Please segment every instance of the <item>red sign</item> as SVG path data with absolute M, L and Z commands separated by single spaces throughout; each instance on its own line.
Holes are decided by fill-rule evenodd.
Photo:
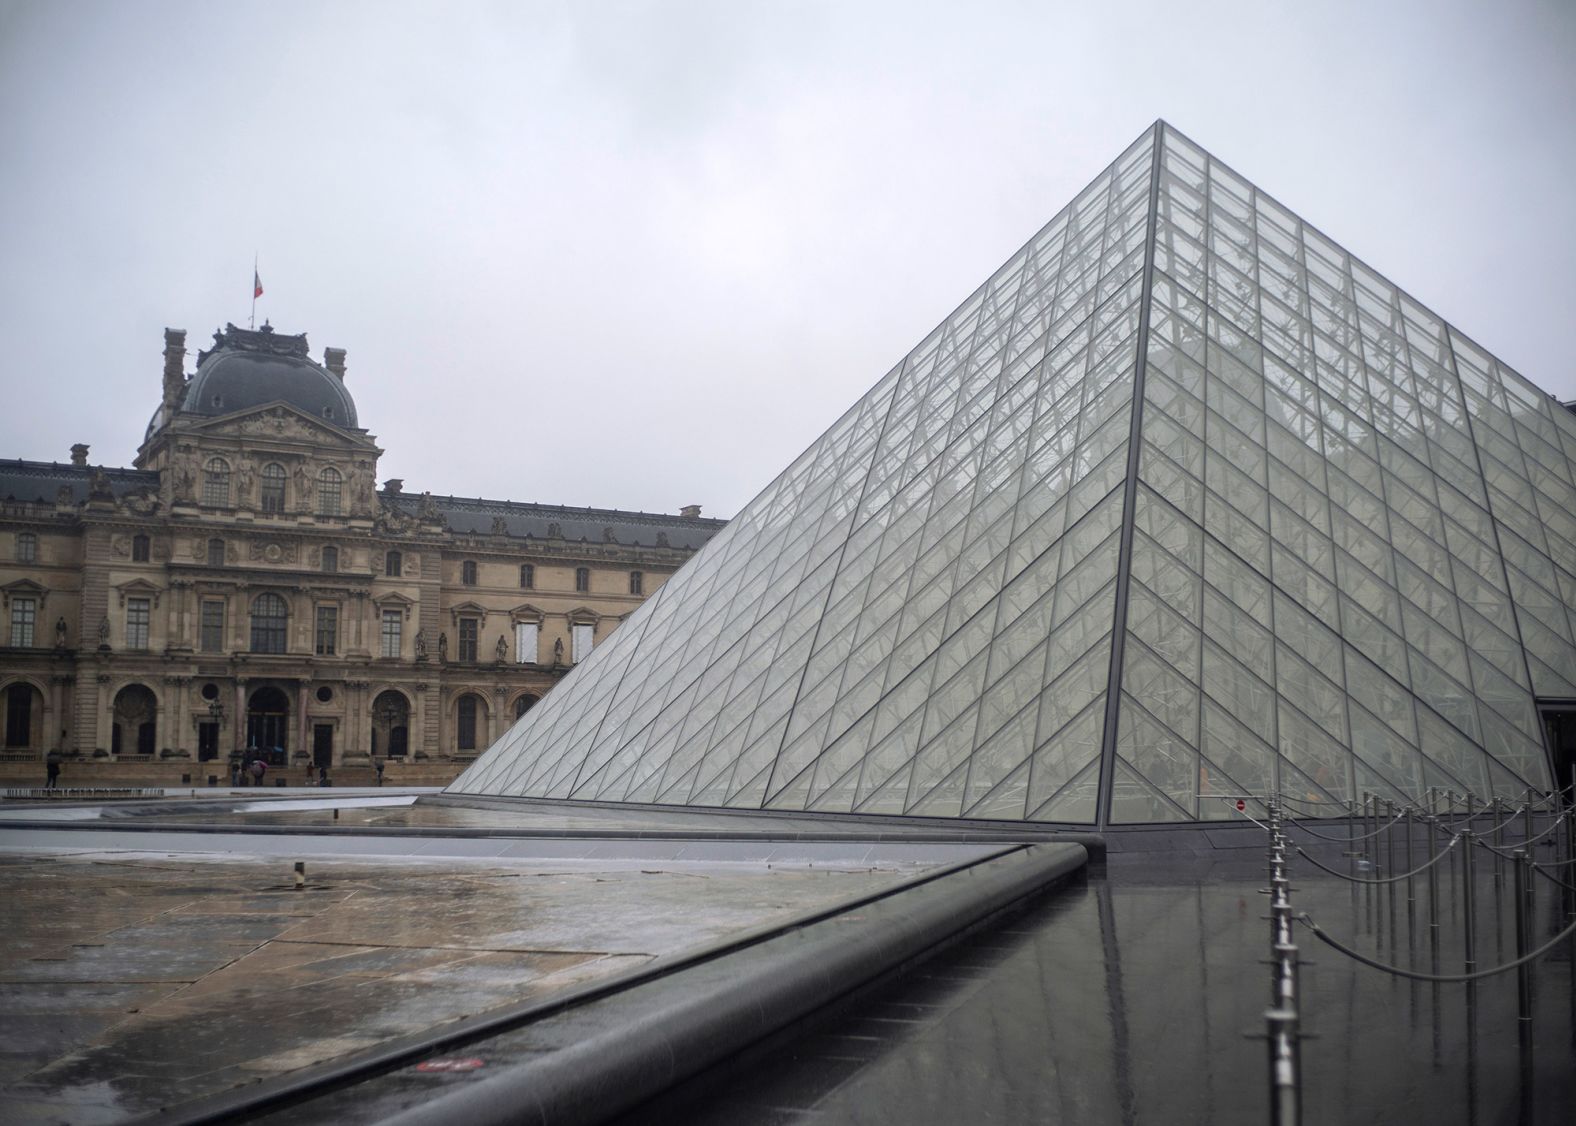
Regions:
M 423 1072 L 459 1072 L 475 1070 L 484 1066 L 484 1059 L 473 1058 L 443 1058 L 427 1060 L 417 1065 L 416 1070 Z
M 1246 807 L 1245 800 L 1239 798 L 1236 800 L 1235 807 L 1238 812 L 1244 812 Z

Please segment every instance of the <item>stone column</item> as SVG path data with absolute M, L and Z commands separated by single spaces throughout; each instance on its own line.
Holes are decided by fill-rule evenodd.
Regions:
M 234 750 L 238 752 L 245 752 L 246 678 L 237 677 L 235 684 L 235 700 L 232 741 Z

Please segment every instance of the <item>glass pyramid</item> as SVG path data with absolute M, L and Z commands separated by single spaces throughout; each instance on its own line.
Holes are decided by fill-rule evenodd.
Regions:
M 1576 416 L 1165 124 L 1158 122 L 866 394 L 608 640 L 452 785 L 449 792 L 739 808 L 1090 824 L 1198 821 L 1228 815 L 1220 794 L 1272 792 L 1337 803 L 1369 790 L 1398 799 L 1436 785 L 1486 796 L 1551 785 L 1538 698 L 1576 699 Z

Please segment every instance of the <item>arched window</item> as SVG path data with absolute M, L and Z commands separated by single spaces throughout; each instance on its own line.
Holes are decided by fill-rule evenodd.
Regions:
M 530 694 L 524 694 L 515 701 L 515 717 L 517 720 L 532 708 L 537 703 L 539 698 Z
M 327 573 L 337 572 L 339 560 L 337 547 L 327 546 L 322 549 L 321 570 Z
M 230 503 L 230 467 L 224 459 L 217 457 L 208 459 L 204 469 L 202 500 L 202 505 L 214 507 L 227 507 Z
M 341 511 L 341 491 L 342 477 L 338 470 L 331 467 L 326 467 L 318 474 L 318 514 L 328 516 L 338 516 Z
M 588 568 L 582 567 L 576 569 L 575 576 L 575 590 L 578 592 L 589 592 L 590 572 Z
M 459 698 L 456 714 L 456 748 L 463 751 L 476 749 L 477 745 L 478 700 L 474 694 L 467 694 Z
M 388 551 L 385 558 L 385 574 L 389 577 L 400 577 L 402 572 L 402 554 L 398 551 Z
M 286 473 L 283 467 L 277 463 L 269 463 L 262 468 L 260 476 L 260 497 L 261 511 L 265 514 L 282 514 L 285 510 L 285 495 Z
M 632 571 L 629 575 L 629 593 L 633 595 L 643 595 L 643 573 L 639 571 Z
M 220 538 L 210 538 L 207 544 L 207 565 L 215 567 L 220 567 L 225 565 L 226 552 L 225 541 Z
M 282 654 L 286 652 L 287 625 L 288 614 L 286 602 L 280 595 L 272 593 L 262 593 L 253 602 L 251 618 L 251 652 L 265 654 Z
M 132 562 L 147 562 L 150 557 L 150 538 L 144 534 L 137 534 L 132 538 L 131 552 Z
M 477 585 L 478 580 L 477 565 L 475 561 L 471 560 L 466 560 L 462 562 L 462 571 L 461 580 L 463 585 L 472 586 Z
M 534 566 L 531 564 L 521 564 L 519 571 L 519 584 L 522 589 L 530 589 L 534 588 Z

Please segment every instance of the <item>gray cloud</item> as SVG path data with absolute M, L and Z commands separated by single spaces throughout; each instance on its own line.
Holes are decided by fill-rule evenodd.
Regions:
M 9 3 L 0 13 L 0 335 L 9 407 L 0 421 L 0 454 L 63 459 L 71 441 L 91 441 L 96 461 L 128 463 L 157 396 L 162 326 L 190 328 L 195 345 L 225 319 L 245 323 L 254 251 L 267 289 L 257 317 L 347 350 L 361 418 L 387 448 L 383 472 L 435 491 L 672 511 L 688 501 L 730 515 L 1158 115 L 1167 119 L 1552 393 L 1576 398 L 1564 323 L 1576 297 L 1572 267 L 1576 21 L 1568 4 L 1119 5 L 675 2 L 603 4 Z

